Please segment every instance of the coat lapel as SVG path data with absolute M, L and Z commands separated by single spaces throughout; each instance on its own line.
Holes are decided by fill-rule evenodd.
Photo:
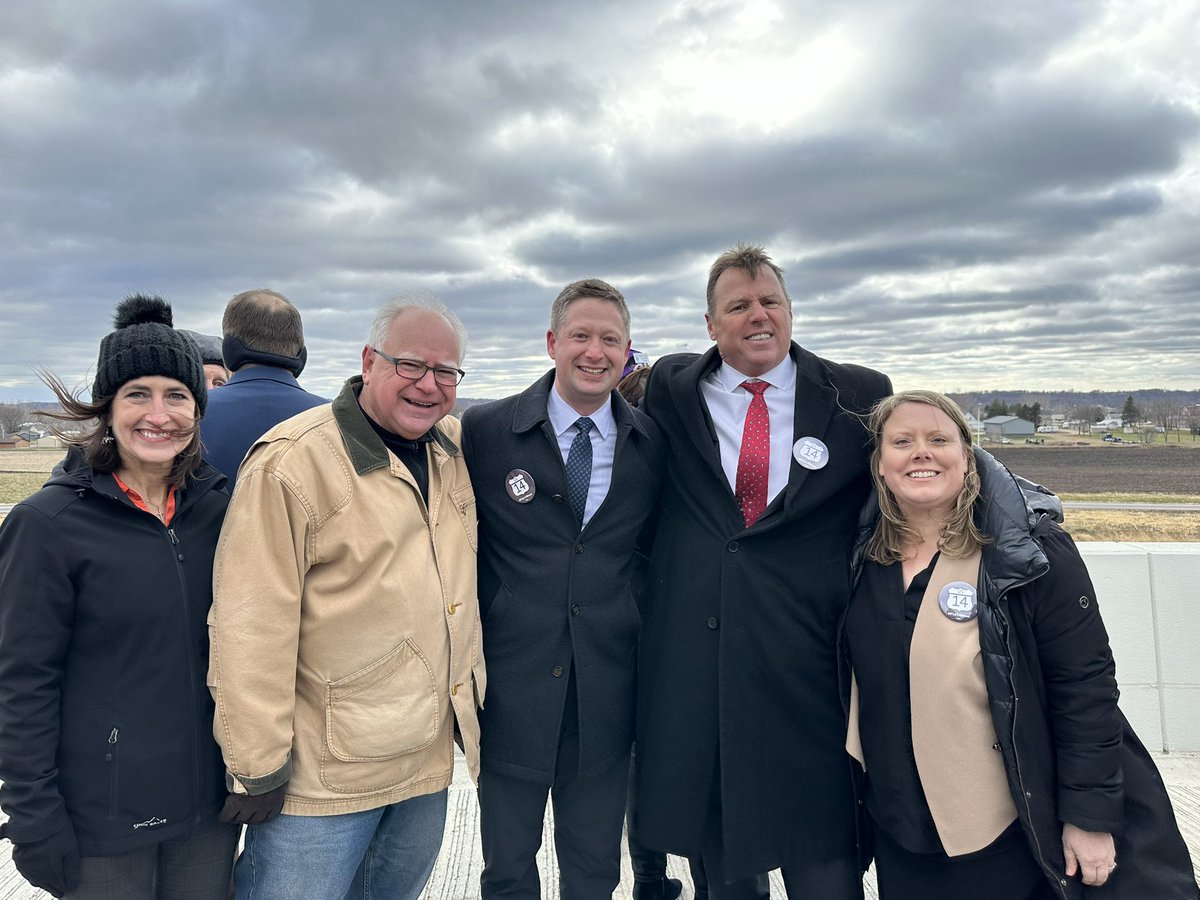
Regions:
M 519 460 L 518 465 L 533 474 L 538 493 L 545 492 L 547 496 L 560 495 L 565 497 L 567 492 L 566 471 L 552 426 L 549 419 L 547 405 L 549 392 L 552 388 L 555 372 L 551 369 L 517 397 L 513 417 L 512 430 L 516 445 L 527 447 L 532 456 L 527 460 Z M 553 504 L 563 510 L 559 518 L 566 527 L 578 526 L 568 503 Z M 535 431 L 540 432 L 540 438 L 529 433 Z
M 828 444 L 827 434 L 832 416 L 837 407 L 837 397 L 835 391 L 828 382 L 827 374 L 817 357 L 793 343 L 793 356 L 797 364 L 797 376 L 795 400 L 793 442 L 803 437 L 814 437 Z M 790 518 L 796 514 L 801 505 L 800 492 L 811 471 L 797 463 L 793 455 L 790 465 L 788 484 L 784 492 L 783 502 L 784 516 Z M 836 452 L 836 448 L 830 448 L 830 452 Z
M 729 489 L 721 463 L 719 444 L 707 407 L 703 401 L 700 385 L 703 379 L 721 363 L 715 345 L 689 365 L 680 370 L 668 383 L 669 392 L 688 437 L 694 444 L 699 455 L 719 484 L 725 487 L 731 501 L 734 494 Z

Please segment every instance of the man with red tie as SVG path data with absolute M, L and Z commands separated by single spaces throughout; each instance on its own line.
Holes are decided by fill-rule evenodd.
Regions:
M 835 649 L 837 625 L 849 598 L 848 561 L 859 511 L 870 492 L 868 436 L 859 417 L 892 389 L 887 378 L 874 370 L 823 360 L 792 342 L 792 311 L 781 270 L 760 247 L 739 245 L 716 259 L 708 278 L 706 323 L 715 346 L 704 353 L 666 356 L 653 368 L 643 407 L 661 428 L 668 445 L 668 464 L 651 561 L 641 649 L 638 750 L 641 838 L 647 846 L 703 860 L 712 899 L 768 897 L 766 872 L 781 867 L 790 899 L 839 900 L 863 896 L 852 763 L 844 749 L 845 727 Z

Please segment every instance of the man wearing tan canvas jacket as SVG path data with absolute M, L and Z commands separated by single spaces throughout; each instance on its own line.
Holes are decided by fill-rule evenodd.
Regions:
M 431 296 L 398 297 L 380 311 L 362 355 L 362 375 L 350 379 L 337 399 L 277 425 L 254 445 L 239 473 L 239 485 L 222 533 L 214 573 L 210 683 L 216 702 L 215 735 L 223 750 L 231 795 L 223 815 L 249 824 L 235 879 L 238 898 L 349 897 L 416 898 L 425 886 L 440 847 L 457 734 L 473 779 L 478 773 L 479 732 L 476 715 L 485 687 L 476 590 L 476 527 L 474 497 L 460 450 L 460 427 L 452 416 L 466 336 L 457 318 Z

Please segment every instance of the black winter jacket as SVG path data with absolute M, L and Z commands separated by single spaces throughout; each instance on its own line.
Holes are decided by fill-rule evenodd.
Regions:
M 0 802 L 9 818 L 3 833 L 16 843 L 37 841 L 71 824 L 84 856 L 114 855 L 187 834 L 196 822 L 215 815 L 224 796 L 223 763 L 212 735 L 213 705 L 206 683 L 208 648 L 206 617 L 210 604 L 213 557 L 228 498 L 223 476 L 205 463 L 177 495 L 177 510 L 169 528 L 131 503 L 110 474 L 94 472 L 75 448 L 43 488 L 13 509 L 0 530 Z
M 1010 788 L 1028 844 L 1057 896 L 1167 900 L 1199 897 L 1188 853 L 1156 766 L 1117 707 L 1115 666 L 1089 574 L 1071 538 L 1055 522 L 1061 520 L 1061 504 L 1042 487 L 1015 477 L 986 451 L 974 448 L 982 489 L 975 511 L 976 525 L 992 542 L 984 546 L 981 563 L 979 632 L 991 712 Z M 1061 838 L 1063 822 L 1115 835 L 1118 869 L 1103 888 L 1084 888 L 1078 875 L 1067 880 Z M 873 496 L 865 509 L 853 561 L 857 581 L 878 508 Z

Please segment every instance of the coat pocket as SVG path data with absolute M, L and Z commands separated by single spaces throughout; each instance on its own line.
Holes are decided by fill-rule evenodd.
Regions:
M 114 726 L 108 734 L 104 759 L 106 764 L 108 780 L 108 819 L 117 819 L 119 808 L 119 743 L 120 731 L 119 727 Z
M 471 485 L 467 484 L 451 491 L 450 498 L 460 519 L 467 536 L 471 550 L 477 552 L 477 514 L 476 499 Z
M 411 641 L 407 639 L 384 657 L 350 675 L 326 685 L 326 732 L 329 749 L 333 756 L 344 762 L 387 760 L 426 749 L 435 741 L 441 719 L 440 702 L 433 673 L 422 653 Z

